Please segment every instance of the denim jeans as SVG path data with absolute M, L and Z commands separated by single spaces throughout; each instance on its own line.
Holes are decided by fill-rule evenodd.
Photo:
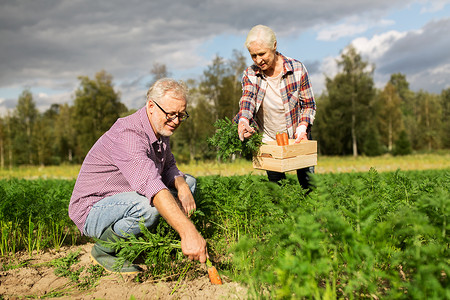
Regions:
M 149 228 L 156 224 L 159 218 L 159 213 L 156 208 L 151 205 L 148 198 L 135 192 L 126 192 L 107 197 L 94 204 L 89 213 L 85 223 L 83 233 L 88 236 L 92 237 L 99 238 L 106 228 L 112 225 L 115 233 L 121 236 L 129 234 L 138 235 L 140 232 L 139 223 L 143 218 L 145 227 Z M 196 188 L 196 180 L 193 176 L 185 174 L 185 179 L 190 188 L 193 196 Z M 169 189 L 174 196 L 178 195 L 176 189 Z

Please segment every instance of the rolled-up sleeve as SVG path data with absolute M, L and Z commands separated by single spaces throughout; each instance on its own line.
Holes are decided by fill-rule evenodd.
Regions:
M 256 87 L 254 83 L 253 84 L 245 72 L 242 79 L 242 94 L 239 105 L 240 108 L 239 113 L 239 119 L 244 118 L 250 121 L 253 117 L 253 112 L 255 111 L 256 99 Z

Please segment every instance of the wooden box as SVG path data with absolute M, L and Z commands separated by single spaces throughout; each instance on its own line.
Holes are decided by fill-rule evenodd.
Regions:
M 278 146 L 275 141 L 264 144 L 260 147 L 259 153 L 253 157 L 253 167 L 256 169 L 260 169 L 281 172 L 286 172 L 312 166 L 317 165 L 317 141 L 310 140 L 301 142 L 297 144 L 294 144 L 294 139 L 289 139 L 289 145 L 283 146 Z

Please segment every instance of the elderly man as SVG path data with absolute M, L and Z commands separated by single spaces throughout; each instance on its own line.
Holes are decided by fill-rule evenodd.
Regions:
M 241 140 L 249 137 L 254 133 L 253 124 L 263 135 L 263 142 L 275 140 L 277 132 L 287 132 L 290 139 L 295 139 L 295 144 L 303 140 L 311 139 L 310 132 L 314 119 L 316 110 L 313 92 L 306 68 L 301 62 L 283 55 L 277 52 L 277 42 L 275 34 L 271 28 L 263 25 L 257 25 L 251 29 L 247 36 L 245 44 L 254 63 L 244 71 L 242 82 L 243 93 L 239 103 L 240 109 L 234 120 L 238 125 L 238 132 Z M 310 191 L 310 186 L 308 173 L 313 172 L 314 168 L 297 169 L 297 175 L 299 182 L 303 188 Z M 285 173 L 267 171 L 269 181 L 278 182 L 286 178 Z
M 69 215 L 82 234 L 105 241 L 118 239 L 126 239 L 129 234 L 140 234 L 139 222 L 143 220 L 146 227 L 154 226 L 160 215 L 180 234 L 182 251 L 189 259 L 205 262 L 207 257 L 206 242 L 189 219 L 190 214 L 197 208 L 193 197 L 196 181 L 193 177 L 182 173 L 177 167 L 169 145 L 169 138 L 182 122 L 189 117 L 186 108 L 187 88 L 183 83 L 165 78 L 157 81 L 148 91 L 146 105 L 132 115 L 119 119 L 115 123 L 94 145 L 86 156 L 77 179 L 69 206 Z M 93 263 L 102 265 L 107 271 L 115 271 L 113 267 L 117 259 L 114 249 L 106 247 L 104 243 L 98 242 L 92 247 L 91 256 Z M 141 271 L 138 266 L 126 261 L 119 273 L 135 273 Z

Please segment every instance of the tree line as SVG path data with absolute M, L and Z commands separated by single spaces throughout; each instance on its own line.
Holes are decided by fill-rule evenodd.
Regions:
M 410 89 L 406 76 L 400 73 L 392 74 L 383 89 L 377 89 L 374 84 L 373 75 L 375 66 L 362 58 L 352 46 L 348 46 L 341 54 L 338 60 L 339 72 L 332 78 L 326 76 L 326 90 L 320 95 L 316 95 L 317 113 L 312 131 L 313 137 L 318 143 L 319 155 L 362 155 L 373 156 L 391 153 L 395 155 L 408 154 L 414 151 L 430 151 L 450 148 L 450 126 L 449 118 L 450 88 L 442 90 L 441 95 L 424 91 L 414 92 Z M 112 76 L 102 69 L 92 78 L 85 76 L 78 77 L 79 85 L 75 92 L 73 104 L 54 104 L 43 113 L 38 112 L 31 90 L 24 88 L 13 111 L 0 118 L 0 168 L 22 165 L 56 165 L 64 163 L 80 163 L 96 140 L 119 118 L 134 113 L 136 109 L 128 109 L 120 100 L 120 92 L 114 89 Z M 176 131 L 171 141 L 171 146 L 178 162 L 186 162 L 215 159 L 217 153 L 206 140 L 214 134 L 214 124 L 218 119 L 231 118 L 238 112 L 241 92 L 240 76 L 246 67 L 246 57 L 235 49 L 229 61 L 217 55 L 199 78 L 186 80 L 190 91 L 188 103 L 188 111 L 191 117 Z M 154 81 L 170 75 L 165 65 L 155 64 L 151 72 Z

